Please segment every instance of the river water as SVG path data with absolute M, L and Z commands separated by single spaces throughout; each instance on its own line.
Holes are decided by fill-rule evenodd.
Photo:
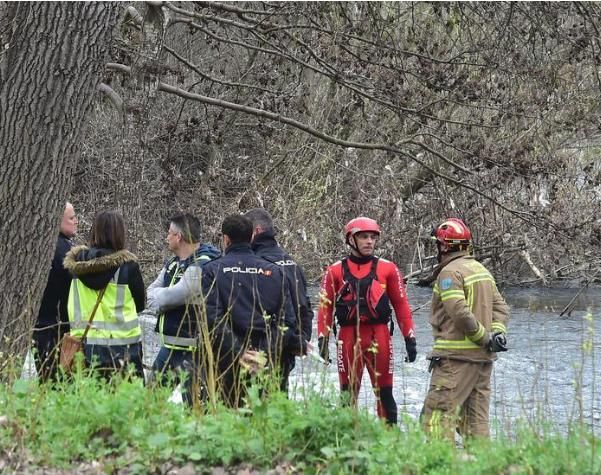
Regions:
M 559 317 L 560 313 L 578 291 L 573 289 L 505 289 L 502 293 L 511 307 L 511 317 L 508 327 L 508 352 L 500 354 L 493 370 L 491 410 L 491 428 L 493 435 L 501 432 L 511 436 L 521 422 L 540 431 L 545 430 L 564 433 L 573 425 L 584 424 L 597 435 L 601 434 L 601 378 L 595 374 L 601 367 L 601 327 L 599 323 L 601 308 L 601 289 L 590 289 L 582 293 L 576 301 L 570 317 Z M 404 342 L 397 327 L 393 336 L 395 359 L 394 394 L 400 414 L 404 413 L 414 419 L 418 418 L 429 383 L 426 355 L 431 349 L 433 343 L 429 322 L 431 290 L 410 285 L 407 290 L 409 302 L 413 309 L 418 345 L 418 357 L 414 363 L 404 363 Z M 298 359 L 290 380 L 291 397 L 300 399 L 308 390 L 321 394 L 337 394 L 338 381 L 335 363 L 325 366 L 310 358 Z M 150 366 L 158 349 L 158 343 L 154 329 L 154 317 L 142 315 L 145 363 Z M 361 408 L 375 414 L 375 402 L 366 370 L 358 403 Z M 24 370 L 24 377 L 34 377 L 35 370 L 29 355 Z M 317 302 L 317 288 L 310 288 L 311 302 Z M 330 354 L 335 355 L 334 339 L 330 338 Z
M 582 423 L 599 435 L 601 431 L 601 377 L 595 373 L 601 368 L 601 343 L 599 318 L 601 310 L 601 289 L 589 289 L 579 296 L 570 317 L 559 317 L 561 312 L 578 291 L 573 289 L 504 289 L 503 294 L 511 308 L 511 317 L 508 327 L 508 352 L 500 354 L 493 371 L 491 410 L 491 429 L 493 434 L 501 432 L 511 435 L 521 423 L 538 430 L 564 433 L 573 425 Z M 429 322 L 431 290 L 410 285 L 407 291 L 410 304 L 413 309 L 418 345 L 418 357 L 415 363 L 404 363 L 404 343 L 397 328 L 393 336 L 395 359 L 394 394 L 400 413 L 404 412 L 412 418 L 419 416 L 429 383 L 426 355 L 431 349 L 433 342 Z M 325 367 L 310 358 L 299 360 L 291 378 L 291 387 L 296 397 L 302 397 L 303 389 L 310 388 L 321 393 L 339 390 L 335 363 Z M 366 370 L 363 378 L 359 404 L 369 412 L 375 413 L 375 402 Z M 317 302 L 317 288 L 311 288 L 312 301 Z M 330 354 L 335 355 L 333 338 L 330 338 Z

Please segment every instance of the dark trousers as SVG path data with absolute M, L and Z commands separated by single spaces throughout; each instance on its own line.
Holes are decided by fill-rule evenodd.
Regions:
M 295 366 L 295 355 L 284 355 L 281 367 L 280 382 L 280 391 L 284 393 L 288 396 L 289 386 L 289 377 L 291 373 Z
M 190 407 L 193 403 L 194 388 L 199 388 L 200 381 L 198 377 L 198 365 L 195 359 L 197 355 L 195 351 L 180 350 L 170 349 L 163 346 L 159 351 L 152 366 L 153 376 L 153 380 L 160 384 L 165 385 L 170 384 L 174 387 L 185 379 L 182 389 L 182 400 Z M 202 400 L 202 391 L 199 389 L 198 394 Z M 170 370 L 173 373 L 169 374 Z
M 68 325 L 55 325 L 43 328 L 35 328 L 33 332 L 33 356 L 36 369 L 40 382 L 56 381 L 59 374 L 59 369 L 60 341 L 64 333 L 69 331 Z
M 101 376 L 108 381 L 117 373 L 124 373 L 129 370 L 133 369 L 134 375 L 144 379 L 142 349 L 141 342 L 129 345 L 116 345 L 112 346 L 85 344 L 84 349 L 85 358 L 88 365 L 94 365 Z
M 236 408 L 242 406 L 249 387 L 255 379 L 240 368 L 240 363 L 233 354 L 219 355 L 219 387 L 222 399 L 226 405 Z M 279 379 L 279 390 L 288 393 L 288 377 L 295 364 L 294 356 L 283 354 L 278 344 L 272 344 L 263 333 L 257 332 L 239 339 L 247 342 L 247 349 L 265 352 L 268 358 L 268 371 L 272 374 L 276 374 Z M 261 387 L 261 394 L 266 394 L 265 388 Z

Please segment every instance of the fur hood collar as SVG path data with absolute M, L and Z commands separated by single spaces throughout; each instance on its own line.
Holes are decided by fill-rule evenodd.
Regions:
M 129 251 L 125 250 L 114 251 L 106 249 L 90 248 L 84 245 L 74 247 L 67 253 L 63 263 L 65 268 L 75 276 L 79 276 L 91 274 L 103 273 L 107 271 L 114 270 L 127 262 L 137 262 L 136 256 Z

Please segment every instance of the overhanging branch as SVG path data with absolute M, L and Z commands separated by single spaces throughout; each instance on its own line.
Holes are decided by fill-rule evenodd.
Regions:
M 302 122 L 268 111 L 194 93 L 160 82 L 157 89 L 180 97 L 210 105 L 260 117 L 296 128 L 327 142 L 346 148 L 387 151 L 407 158 L 426 168 L 434 175 L 458 186 L 476 193 L 500 208 L 537 227 L 536 218 L 530 213 L 510 208 L 473 186 L 436 170 L 419 158 L 399 148 L 399 145 L 423 145 L 415 142 L 413 137 L 397 142 L 397 146 L 379 143 L 355 142 L 341 139 L 324 133 Z M 131 74 L 131 68 L 124 64 L 108 63 L 106 68 Z M 446 162 L 455 169 L 463 171 L 462 167 L 447 159 Z
M 99 91 L 105 93 L 111 101 L 115 107 L 119 112 L 123 112 L 124 110 L 123 104 L 125 104 L 121 98 L 118 93 L 114 91 L 111 87 L 104 83 L 100 83 L 98 87 Z

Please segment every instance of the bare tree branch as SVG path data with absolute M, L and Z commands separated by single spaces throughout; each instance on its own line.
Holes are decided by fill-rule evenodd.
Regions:
M 107 95 L 107 96 L 111 101 L 115 107 L 119 112 L 124 112 L 124 106 L 123 108 L 124 103 L 119 94 L 111 88 L 111 87 L 104 83 L 99 83 L 98 90 L 102 92 Z
M 200 70 L 200 68 L 189 61 L 167 45 L 164 45 L 164 49 L 167 51 L 178 60 L 179 60 L 204 79 L 212 82 L 226 86 L 233 87 L 241 87 L 254 90 L 258 90 L 267 93 L 273 94 L 277 94 L 277 92 L 269 89 L 254 85 L 250 84 L 242 83 L 237 83 L 225 81 L 215 78 Z

